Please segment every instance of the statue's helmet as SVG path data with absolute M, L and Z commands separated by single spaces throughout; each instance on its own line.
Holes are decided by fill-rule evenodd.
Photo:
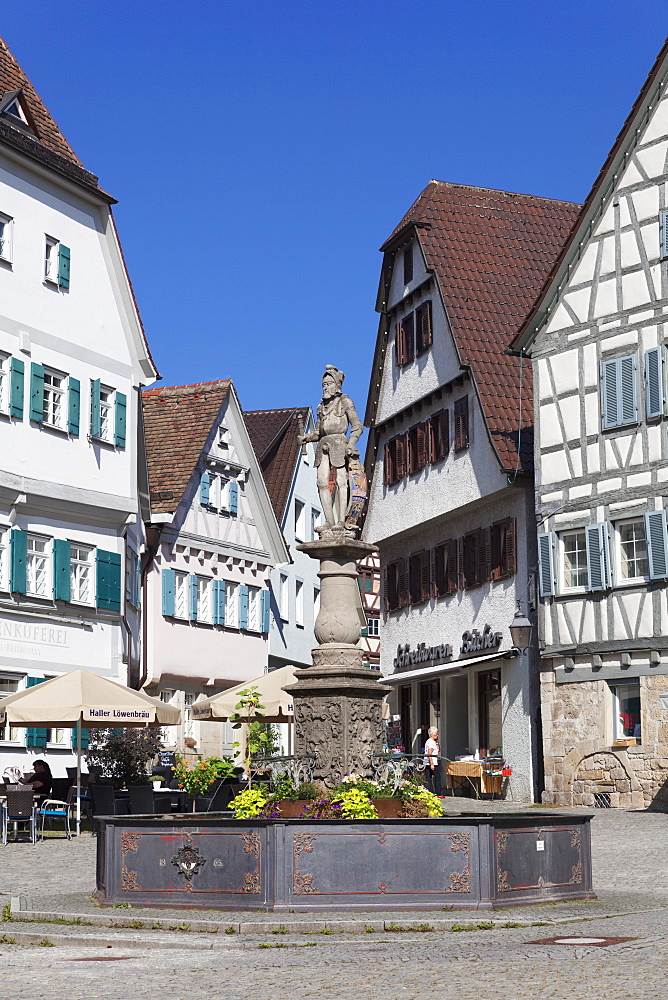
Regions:
M 322 380 L 324 385 L 326 380 L 331 380 L 335 385 L 338 392 L 341 392 L 343 383 L 345 376 L 343 372 L 339 370 L 334 366 L 330 365 L 326 365 Z

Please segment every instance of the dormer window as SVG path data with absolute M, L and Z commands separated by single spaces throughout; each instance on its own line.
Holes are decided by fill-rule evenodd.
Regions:
M 404 286 L 408 285 L 413 279 L 413 245 L 412 243 L 403 250 L 403 280 Z
M 0 117 L 12 124 L 13 126 L 32 133 L 36 133 L 29 111 L 21 90 L 6 92 L 0 99 Z

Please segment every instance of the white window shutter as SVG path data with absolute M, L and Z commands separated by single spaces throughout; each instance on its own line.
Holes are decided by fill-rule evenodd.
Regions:
M 610 553 L 607 523 L 603 522 L 586 526 L 585 532 L 586 538 L 588 581 L 588 590 L 593 591 L 604 590 L 611 586 L 611 576 Z
M 635 354 L 619 359 L 620 378 L 619 379 L 621 408 L 621 423 L 626 424 L 637 422 L 637 392 L 636 361 Z
M 546 532 L 538 535 L 539 580 L 540 597 L 553 596 L 555 592 L 554 559 L 554 536 L 553 532 Z
M 666 528 L 666 516 L 664 510 L 649 512 L 645 514 L 645 528 L 647 545 L 649 569 L 649 575 L 651 579 L 662 579 L 668 577 L 668 536 Z
M 645 352 L 645 391 L 646 415 L 649 420 L 663 415 L 665 398 L 664 393 L 664 367 L 663 348 L 659 346 Z
M 619 425 L 619 408 L 618 391 L 619 381 L 618 358 L 602 362 L 601 372 L 602 420 L 603 428 L 607 429 Z

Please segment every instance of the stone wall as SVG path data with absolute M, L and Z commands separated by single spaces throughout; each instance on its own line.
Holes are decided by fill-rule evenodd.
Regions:
M 543 800 L 545 804 L 595 806 L 595 793 L 609 793 L 611 807 L 668 809 L 668 713 L 661 706 L 660 695 L 668 692 L 668 674 L 639 677 L 642 720 L 642 744 L 625 748 L 612 748 L 612 697 L 607 681 L 590 681 L 556 685 L 554 673 L 550 667 L 541 672 L 541 692 L 545 777 Z

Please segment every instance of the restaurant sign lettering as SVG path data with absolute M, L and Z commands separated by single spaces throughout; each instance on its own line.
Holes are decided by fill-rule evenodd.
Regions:
M 476 629 L 464 632 L 462 639 L 461 654 L 497 649 L 501 645 L 502 639 L 502 632 L 498 631 L 493 632 L 489 624 L 485 624 L 482 633 Z
M 397 656 L 394 661 L 394 670 L 401 669 L 419 663 L 427 663 L 450 658 L 453 653 L 453 647 L 449 644 L 443 644 L 432 646 L 428 646 L 424 643 L 419 643 L 417 650 L 411 650 L 410 644 L 406 643 L 405 645 L 399 645 L 397 649 Z

